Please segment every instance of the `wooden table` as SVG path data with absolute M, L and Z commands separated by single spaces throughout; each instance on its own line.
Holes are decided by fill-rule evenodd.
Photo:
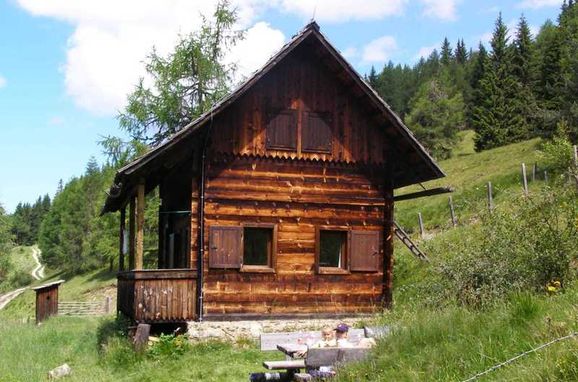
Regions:
M 307 345 L 303 344 L 279 344 L 281 345 L 277 345 L 277 349 L 292 358 L 295 358 L 295 353 L 299 352 L 303 352 L 305 353 L 308 349 Z

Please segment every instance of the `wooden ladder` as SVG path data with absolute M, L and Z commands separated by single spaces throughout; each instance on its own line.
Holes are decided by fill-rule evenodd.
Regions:
M 409 237 L 408 235 L 398 223 L 394 221 L 394 233 L 400 240 L 415 256 L 421 260 L 425 261 L 429 261 L 428 257 L 425 255 Z

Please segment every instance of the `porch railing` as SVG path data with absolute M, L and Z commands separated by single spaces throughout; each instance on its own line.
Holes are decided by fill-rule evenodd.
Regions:
M 162 270 L 133 270 L 118 273 L 117 310 L 137 322 L 156 323 L 182 322 L 196 319 L 196 285 L 197 271 L 189 269 L 164 269 Z

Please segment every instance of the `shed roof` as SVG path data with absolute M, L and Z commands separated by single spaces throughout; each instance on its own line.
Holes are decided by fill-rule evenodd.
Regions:
M 151 174 L 167 154 L 173 151 L 184 142 L 209 125 L 209 122 L 248 91 L 253 85 L 269 72 L 291 52 L 306 41 L 316 44 L 328 60 L 346 74 L 346 78 L 356 89 L 394 128 L 395 139 L 403 141 L 418 158 L 418 161 L 405 171 L 403 176 L 394 176 L 393 187 L 397 188 L 446 176 L 425 149 L 416 139 L 397 114 L 393 112 L 388 104 L 379 96 L 344 58 L 339 52 L 325 37 L 320 31 L 317 22 L 310 22 L 300 33 L 296 35 L 260 69 L 247 79 L 228 95 L 223 98 L 208 111 L 184 127 L 165 141 L 117 171 L 111 190 L 101 213 L 116 211 L 122 207 L 137 183 Z M 155 182 L 147 182 L 147 190 L 156 186 Z

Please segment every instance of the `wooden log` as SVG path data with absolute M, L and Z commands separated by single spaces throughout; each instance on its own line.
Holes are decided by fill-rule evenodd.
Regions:
M 137 216 L 136 239 L 135 262 L 135 269 L 138 270 L 143 269 L 144 242 L 144 222 L 145 200 L 145 185 L 142 183 L 137 186 L 137 210 L 136 214 Z
M 420 237 L 423 239 L 425 235 L 424 227 L 423 222 L 422 215 L 420 211 L 418 214 L 418 221 L 420 232 Z
M 135 269 L 135 240 L 136 218 L 136 201 L 134 196 L 130 196 L 129 213 L 129 269 L 131 270 Z
M 138 324 L 135 335 L 133 339 L 133 345 L 136 351 L 142 351 L 147 347 L 148 343 L 150 332 L 151 325 L 147 324 Z
M 125 255 L 124 251 L 125 245 L 125 226 L 126 220 L 125 216 L 126 212 L 126 208 L 124 206 L 120 211 L 120 216 L 119 239 L 119 271 L 125 271 L 125 260 L 124 255 Z

